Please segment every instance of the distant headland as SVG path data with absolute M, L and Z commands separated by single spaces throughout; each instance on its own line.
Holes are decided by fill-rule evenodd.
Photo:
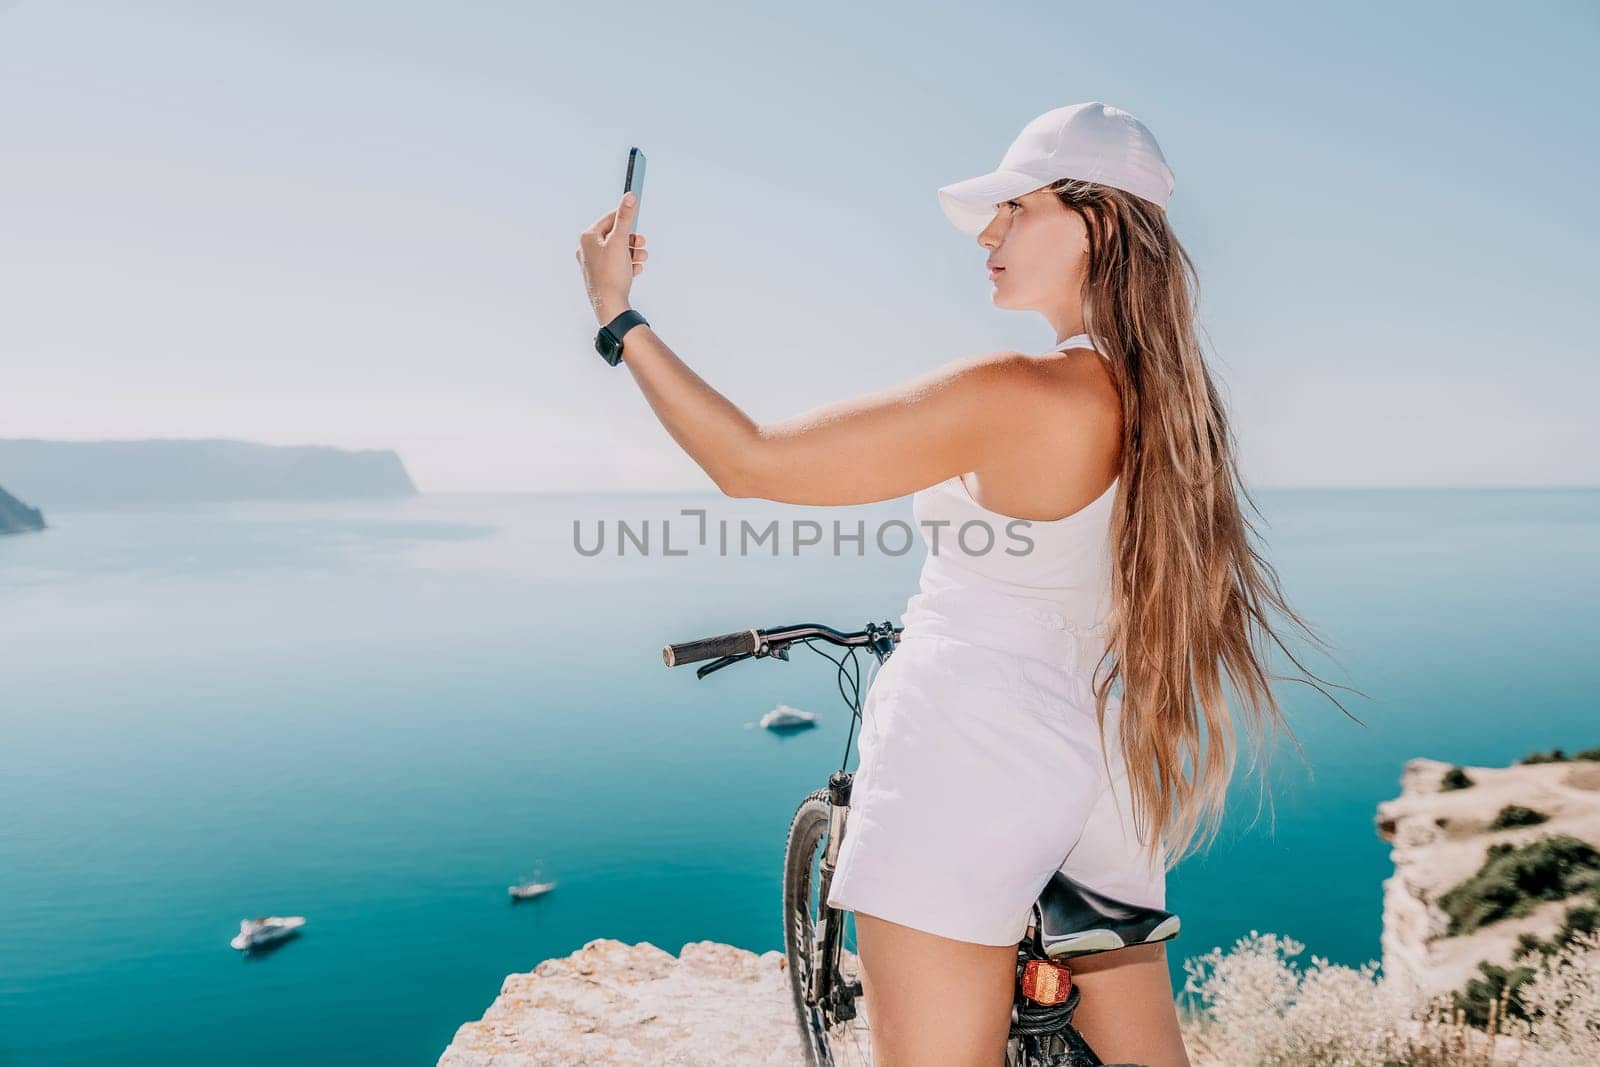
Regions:
M 418 492 L 397 453 L 391 450 L 349 450 L 319 445 L 279 446 L 229 439 L 150 439 L 83 441 L 0 438 L 0 484 L 34 505 L 31 509 L 6 493 L 0 501 L 0 530 L 28 520 L 30 512 L 41 526 L 40 511 L 123 510 L 237 500 L 302 498 L 333 499 L 363 496 L 411 496 Z
M 0 534 L 16 533 L 44 529 L 45 524 L 41 510 L 35 507 L 30 507 L 0 487 Z

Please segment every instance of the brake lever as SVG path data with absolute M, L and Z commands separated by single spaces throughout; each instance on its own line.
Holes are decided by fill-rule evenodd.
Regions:
M 751 657 L 753 653 L 739 653 L 739 654 L 723 656 L 696 669 L 696 675 L 698 679 L 703 679 L 711 673 L 737 662 Z
M 740 653 L 721 657 L 697 669 L 696 676 L 702 679 L 711 673 L 737 662 L 754 657 L 764 657 L 781 659 L 787 663 L 790 659 L 790 646 L 788 643 L 775 646 L 765 645 L 759 651 Z

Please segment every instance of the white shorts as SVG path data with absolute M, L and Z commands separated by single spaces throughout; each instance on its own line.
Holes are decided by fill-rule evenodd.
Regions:
M 1033 902 L 1058 868 L 1099 892 L 1144 906 L 1165 907 L 1165 871 L 1161 860 L 1147 861 L 1135 834 L 1119 743 L 1120 703 L 1113 693 L 1106 712 L 1106 751 L 1103 759 L 1088 671 L 1039 658 L 909 628 L 868 689 L 846 830 L 828 899 L 830 906 L 866 913 L 949 938 L 987 945 L 1013 945 L 1023 937 Z

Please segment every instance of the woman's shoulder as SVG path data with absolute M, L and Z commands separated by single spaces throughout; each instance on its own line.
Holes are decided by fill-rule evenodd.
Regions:
M 977 471 L 977 485 L 966 487 L 984 508 L 1014 516 L 1069 515 L 1101 496 L 1120 466 L 1123 434 L 1122 409 L 1117 389 L 1103 358 L 1091 349 L 1070 350 L 1026 358 L 1012 367 L 1024 379 L 1029 400 L 1017 406 L 1008 436 L 1012 446 L 989 469 Z M 1040 456 L 1051 456 L 1055 462 L 1041 465 Z
M 1054 414 L 1071 425 L 1083 426 L 1084 419 L 1098 427 L 1114 425 L 1120 428 L 1122 420 L 1122 406 L 1119 392 L 1109 364 L 1099 353 L 1089 348 L 1074 348 L 1025 358 L 1024 371 Z
M 1036 355 L 998 348 L 947 362 L 943 372 L 982 396 L 991 410 L 999 412 L 1012 439 L 1029 441 L 1029 448 L 1060 448 L 1072 451 L 1095 450 L 1106 443 L 1120 444 L 1122 429 L 1122 402 L 1108 362 L 1091 348 L 1075 348 Z

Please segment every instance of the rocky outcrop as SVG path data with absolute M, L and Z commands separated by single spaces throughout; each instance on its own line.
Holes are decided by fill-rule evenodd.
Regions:
M 332 499 L 368 496 L 409 496 L 418 493 L 397 453 L 387 450 L 348 450 L 325 446 L 278 446 L 227 439 L 169 439 L 62 441 L 12 438 L 0 440 L 0 476 L 11 490 L 49 511 L 132 509 L 222 501 L 295 498 Z
M 45 529 L 45 523 L 40 509 L 28 506 L 0 487 L 0 534 L 14 533 Z
M 632 944 L 596 938 L 569 956 L 544 960 L 530 973 L 510 975 L 482 1019 L 460 1026 L 437 1067 L 741 1067 L 805 1067 L 784 954 L 774 950 L 759 954 L 726 944 L 706 941 L 686 943 L 677 957 L 647 942 Z M 1224 1063 L 1197 1049 L 1185 1022 L 1193 1067 L 1224 1067 Z
M 1395 873 L 1383 883 L 1382 969 L 1387 977 L 1431 996 L 1461 989 L 1476 973 L 1480 960 L 1508 966 L 1521 934 L 1547 938 L 1560 927 L 1571 899 L 1537 902 L 1527 915 L 1498 919 L 1461 936 L 1450 936 L 1450 917 L 1439 905 L 1441 895 L 1471 878 L 1483 866 L 1489 844 L 1502 842 L 1518 847 L 1550 834 L 1564 834 L 1600 847 L 1600 762 L 1577 760 L 1509 766 L 1463 768 L 1471 786 L 1455 789 L 1441 788 L 1450 763 L 1420 758 L 1407 762 L 1401 778 L 1401 796 L 1378 805 L 1377 833 L 1391 844 Z M 1548 816 L 1539 824 L 1491 829 L 1498 812 L 1513 804 Z
M 685 944 L 677 957 L 647 942 L 631 945 L 613 939 L 595 939 L 569 956 L 544 960 L 531 973 L 510 975 L 482 1019 L 462 1025 L 438 1062 L 439 1067 L 568 1067 L 579 1064 L 634 1065 L 661 1067 L 799 1067 L 804 1063 L 783 954 L 775 950 L 760 954 L 721 943 L 702 941 Z

